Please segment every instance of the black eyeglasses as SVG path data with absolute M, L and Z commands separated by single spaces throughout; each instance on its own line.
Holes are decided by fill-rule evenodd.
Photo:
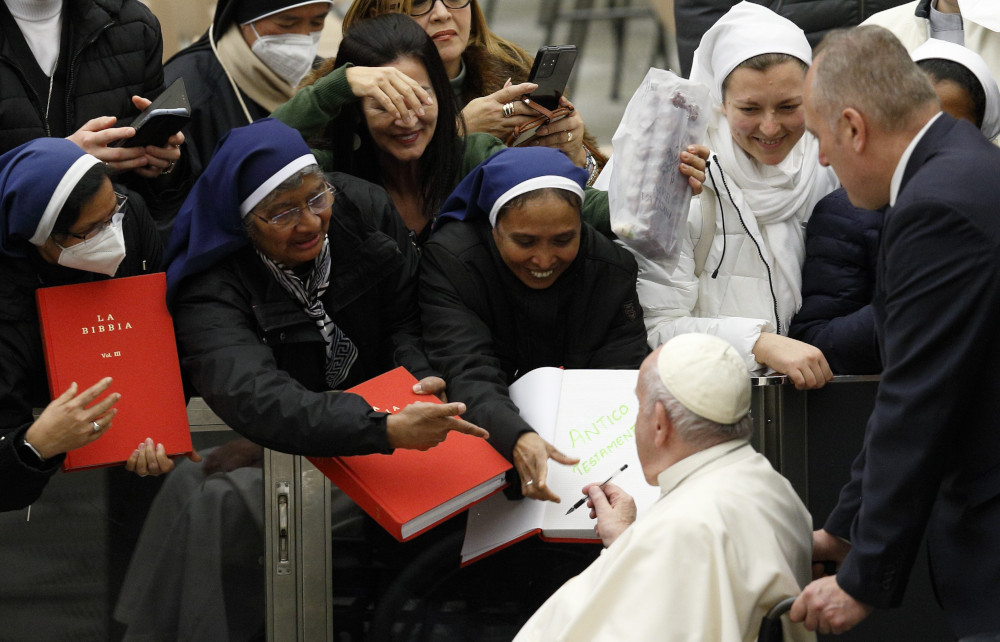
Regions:
M 103 220 L 95 224 L 83 233 L 65 232 L 66 236 L 72 237 L 84 241 L 89 240 L 105 229 L 110 226 L 115 215 L 122 211 L 127 201 L 127 196 L 115 192 L 116 202 L 115 209 Z
M 410 17 L 418 17 L 429 13 L 437 0 L 412 0 L 411 7 L 409 13 Z M 439 0 L 447 9 L 454 10 L 462 9 L 470 5 L 471 0 Z
M 286 227 L 295 225 L 300 221 L 303 213 L 303 207 L 295 207 L 267 216 L 253 215 L 268 224 L 280 227 Z M 306 205 L 313 214 L 318 216 L 331 206 L 334 200 L 334 188 L 325 182 L 323 190 L 309 198 Z

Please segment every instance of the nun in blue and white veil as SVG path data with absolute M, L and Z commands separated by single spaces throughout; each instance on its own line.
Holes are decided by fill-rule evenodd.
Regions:
M 573 463 L 537 435 L 521 417 L 508 395 L 508 386 L 521 375 L 540 366 L 575 368 L 637 368 L 648 351 L 635 285 L 638 268 L 630 253 L 608 240 L 580 219 L 587 174 L 556 149 L 538 147 L 504 149 L 485 161 L 464 178 L 444 204 L 434 232 L 424 246 L 421 267 L 421 315 L 428 358 L 448 382 L 449 395 L 469 404 L 468 418 L 490 431 L 493 446 L 516 465 L 510 488 L 514 494 L 557 502 L 559 498 L 546 486 L 547 459 Z
M 116 194 L 101 162 L 66 139 L 40 137 L 0 156 L 0 301 L 0 484 L 5 490 L 0 496 L 0 510 L 11 510 L 28 505 L 38 497 L 51 475 L 59 468 L 66 452 L 100 438 L 112 424 L 114 394 L 87 409 L 88 405 L 110 385 L 95 372 L 93 381 L 80 382 L 50 403 L 34 293 L 40 287 L 78 283 L 100 278 L 130 276 L 157 270 L 162 250 L 152 221 L 144 208 Z M 143 475 L 170 471 L 174 464 L 149 440 L 135 451 L 125 466 Z M 34 407 L 47 408 L 36 421 L 31 414 Z

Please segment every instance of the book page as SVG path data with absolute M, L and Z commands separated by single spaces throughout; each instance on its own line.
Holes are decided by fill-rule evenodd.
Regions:
M 566 511 L 583 497 L 581 490 L 588 482 L 602 483 L 614 474 L 613 482 L 634 497 L 640 514 L 659 497 L 659 488 L 645 482 L 635 444 L 635 427 L 639 404 L 635 392 L 638 370 L 569 370 L 564 373 L 553 444 L 562 452 L 581 461 L 575 466 L 565 466 L 549 461 L 549 486 L 563 501 L 559 504 L 546 503 L 542 527 L 545 536 L 551 538 L 596 538 L 593 528 L 596 522 L 590 518 L 586 503 L 566 516 Z
M 490 497 L 470 509 L 467 529 L 462 551 L 462 560 L 466 561 L 540 528 L 544 507 L 543 502 L 531 501 L 510 501 L 502 493 Z M 552 367 L 543 367 L 531 371 L 520 378 L 509 387 L 510 398 L 518 407 L 521 416 L 541 436 L 550 442 L 558 413 L 560 392 L 564 370 Z

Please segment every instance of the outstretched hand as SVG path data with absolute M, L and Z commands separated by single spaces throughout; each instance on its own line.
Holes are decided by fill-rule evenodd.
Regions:
M 530 431 L 521 434 L 514 446 L 513 455 L 513 462 L 521 481 L 521 492 L 526 498 L 549 501 L 560 503 L 560 499 L 547 485 L 547 470 L 549 458 L 565 465 L 573 465 L 578 463 L 578 459 L 568 457 L 542 438 L 536 432 Z
M 633 497 L 617 486 L 609 482 L 603 485 L 593 483 L 586 485 L 581 491 L 588 496 L 587 506 L 591 508 L 590 518 L 598 520 L 594 527 L 595 532 L 601 539 L 605 547 L 609 546 L 636 520 L 637 510 Z
M 391 447 L 424 450 L 432 448 L 445 440 L 451 430 L 482 438 L 489 438 L 489 432 L 456 416 L 466 412 L 466 404 L 458 402 L 442 404 L 423 402 L 416 402 L 387 417 L 387 436 Z

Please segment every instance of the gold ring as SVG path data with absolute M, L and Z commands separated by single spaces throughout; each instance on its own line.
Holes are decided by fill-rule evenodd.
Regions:
M 502 107 L 503 117 L 509 117 L 513 115 L 514 103 L 512 102 L 507 102 Z
M 573 134 L 571 131 L 567 131 L 567 142 L 572 142 L 573 138 Z

